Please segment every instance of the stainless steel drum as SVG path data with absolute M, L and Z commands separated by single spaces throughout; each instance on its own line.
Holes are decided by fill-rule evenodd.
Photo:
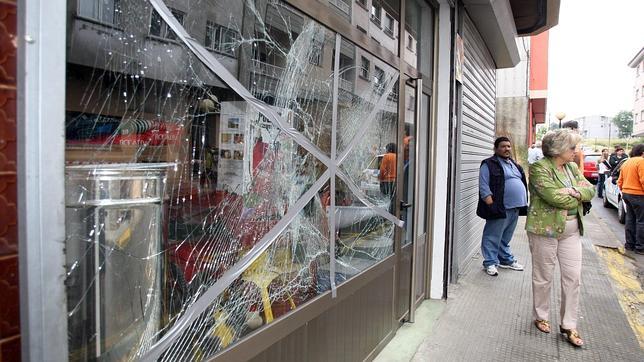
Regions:
M 160 327 L 161 315 L 161 275 L 162 269 L 161 246 L 162 201 L 168 168 L 174 164 L 157 163 L 153 164 L 115 164 L 70 166 L 66 167 L 66 245 L 69 351 L 71 360 L 127 360 L 136 359 L 140 352 L 153 343 Z

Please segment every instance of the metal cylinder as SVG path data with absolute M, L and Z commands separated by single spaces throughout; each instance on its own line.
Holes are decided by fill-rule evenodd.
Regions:
M 162 246 L 162 203 L 168 168 L 174 164 L 158 163 L 154 164 L 115 164 L 70 166 L 66 167 L 66 251 L 69 348 L 70 360 L 133 360 L 149 345 L 153 343 L 160 327 L 161 315 L 161 285 L 162 259 L 160 255 Z

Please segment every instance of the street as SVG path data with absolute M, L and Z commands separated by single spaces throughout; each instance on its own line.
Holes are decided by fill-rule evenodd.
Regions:
M 586 343 L 580 350 L 570 346 L 558 333 L 544 334 L 537 331 L 532 322 L 531 263 L 524 218 L 520 219 L 511 244 L 516 257 L 527 266 L 524 272 L 501 270 L 498 277 L 487 276 L 482 269 L 480 255 L 476 255 L 457 283 L 450 287 L 450 297 L 445 301 L 428 301 L 426 320 L 418 320 L 406 330 L 402 328 L 376 361 L 469 361 L 473 360 L 500 361 L 527 360 L 644 361 L 644 294 L 641 287 L 643 255 L 623 254 L 624 226 L 618 223 L 615 209 L 604 208 L 601 199 L 595 197 L 591 214 L 585 217 L 585 235 L 582 239 L 583 258 L 579 329 Z M 551 298 L 551 321 L 557 326 L 559 311 L 559 279 L 557 267 Z
M 617 210 L 613 208 L 606 208 L 603 206 L 602 199 L 595 197 L 593 200 L 593 207 L 591 211 L 592 215 L 595 217 L 612 232 L 611 236 L 617 239 L 621 244 L 622 247 L 625 242 L 624 226 L 618 222 L 617 214 Z M 644 255 L 640 255 L 632 253 L 625 254 L 629 257 L 627 262 L 634 264 L 640 286 L 644 285 Z

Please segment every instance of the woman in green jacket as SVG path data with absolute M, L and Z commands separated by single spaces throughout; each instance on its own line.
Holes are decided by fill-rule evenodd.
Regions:
M 573 161 L 577 144 L 581 141 L 581 136 L 567 129 L 560 129 L 546 133 L 542 141 L 542 149 L 545 157 L 530 166 L 529 181 L 530 202 L 526 224 L 532 257 L 532 279 L 534 324 L 541 331 L 548 334 L 551 330 L 549 322 L 549 305 L 555 262 L 559 261 L 562 287 L 560 332 L 564 334 L 568 342 L 578 347 L 584 344 L 577 330 L 577 320 L 581 274 L 582 248 L 580 237 L 583 233 L 583 209 L 582 202 L 591 201 L 595 191 L 593 185 L 588 182 Z

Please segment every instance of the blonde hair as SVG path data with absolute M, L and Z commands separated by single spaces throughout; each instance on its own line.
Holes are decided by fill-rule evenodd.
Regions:
M 577 144 L 581 142 L 582 138 L 579 134 L 568 129 L 557 129 L 546 133 L 542 140 L 542 151 L 545 157 L 556 157 L 562 154 L 571 148 L 576 147 Z

